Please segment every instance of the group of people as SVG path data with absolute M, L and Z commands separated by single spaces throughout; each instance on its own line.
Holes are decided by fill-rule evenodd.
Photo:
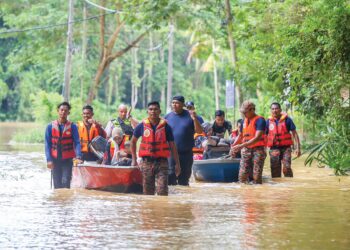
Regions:
M 142 172 L 143 180 L 143 193 L 151 195 L 168 195 L 168 185 L 181 185 L 188 186 L 192 171 L 194 153 L 202 153 L 210 138 L 219 138 L 229 145 L 231 157 L 241 156 L 239 181 L 243 183 L 252 182 L 258 184 L 262 184 L 262 172 L 266 154 L 266 147 L 269 148 L 272 177 L 281 177 L 281 171 L 287 177 L 293 177 L 291 165 L 291 156 L 293 141 L 295 141 L 297 156 L 300 156 L 300 144 L 296 128 L 291 118 L 282 112 L 280 104 L 276 103 L 271 103 L 271 116 L 267 120 L 255 113 L 255 104 L 249 101 L 242 102 L 241 112 L 244 119 L 238 120 L 234 129 L 229 121 L 225 120 L 225 112 L 221 110 L 215 111 L 215 120 L 212 124 L 204 122 L 203 118 L 196 114 L 194 102 L 185 102 L 184 96 L 173 96 L 171 105 L 173 110 L 162 118 L 159 102 L 153 101 L 147 104 L 147 117 L 140 122 L 133 118 L 127 106 L 122 104 L 118 108 L 118 117 L 109 121 L 104 129 L 98 121 L 94 120 L 93 108 L 89 105 L 84 106 L 82 110 L 82 120 L 75 124 L 68 120 L 71 107 L 68 102 L 62 102 L 57 106 L 58 119 L 48 124 L 45 136 L 45 149 L 47 161 L 47 167 L 52 170 L 54 188 L 69 188 L 72 175 L 73 159 L 77 164 L 86 161 L 99 161 L 98 157 L 92 151 L 89 146 L 92 140 L 99 136 L 107 139 L 108 141 L 102 160 L 103 164 L 138 166 Z M 141 143 L 137 146 L 139 138 Z M 224 138 L 227 133 L 229 138 Z
M 231 154 L 234 155 L 240 152 L 241 158 L 239 176 L 239 181 L 243 183 L 249 181 L 258 184 L 262 184 L 262 174 L 264 163 L 266 156 L 266 147 L 269 148 L 271 172 L 272 178 L 281 177 L 281 171 L 287 177 L 293 177 L 293 172 L 291 166 L 291 157 L 292 147 L 295 141 L 295 151 L 298 158 L 301 154 L 300 147 L 300 142 L 295 125 L 290 117 L 286 113 L 282 113 L 281 107 L 279 103 L 272 103 L 270 107 L 271 115 L 267 120 L 255 113 L 255 104 L 249 101 L 243 102 L 240 110 L 244 118 L 243 126 L 241 126 L 239 134 L 231 146 Z

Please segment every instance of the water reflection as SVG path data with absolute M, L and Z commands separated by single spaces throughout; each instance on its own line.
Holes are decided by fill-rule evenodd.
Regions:
M 304 168 L 298 160 L 294 166 L 296 178 L 290 179 L 281 178 L 272 180 L 266 175 L 262 186 L 242 185 L 231 183 L 225 184 L 191 183 L 191 187 L 170 187 L 170 197 L 130 195 L 79 189 L 63 190 L 50 190 L 50 174 L 45 165 L 44 153 L 40 150 L 7 148 L 0 142 L 3 148 L 0 152 L 0 248 L 72 248 L 86 249 L 99 248 L 115 249 L 120 248 L 149 249 L 289 249 L 349 249 L 350 213 L 350 180 L 346 177 L 335 177 L 330 169 Z M 264 173 L 269 173 L 267 168 Z

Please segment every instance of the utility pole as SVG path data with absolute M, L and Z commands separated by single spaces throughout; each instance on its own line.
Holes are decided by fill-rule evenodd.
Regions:
M 227 28 L 228 40 L 230 48 L 230 53 L 231 51 L 230 57 L 232 65 L 233 70 L 236 70 L 237 61 L 236 44 L 233 35 L 233 18 L 231 10 L 231 5 L 230 0 L 225 0 L 225 11 L 227 22 Z M 238 98 L 238 106 L 240 106 L 243 101 L 243 98 L 241 90 L 239 83 L 238 83 L 236 84 L 235 85 L 235 89 L 234 96 L 235 94 Z M 234 117 L 234 122 L 236 119 L 236 112 L 235 103 L 234 104 L 234 109 L 233 107 Z M 234 98 L 235 102 L 236 102 L 236 98 Z
M 84 80 L 86 79 L 85 74 L 86 62 L 87 44 L 87 21 L 84 21 L 83 23 L 82 38 L 82 62 L 80 75 L 80 99 L 83 100 L 84 86 Z M 87 4 L 85 1 L 83 4 L 83 18 L 84 20 L 87 19 Z
M 69 0 L 68 22 L 67 40 L 66 53 L 65 61 L 64 74 L 64 80 L 63 93 L 64 101 L 69 101 L 70 93 L 70 87 L 71 73 L 72 61 L 73 41 L 73 23 L 74 5 L 73 0 Z
M 170 27 L 170 35 L 168 43 L 168 74 L 167 89 L 167 93 L 166 106 L 167 112 L 170 112 L 171 108 L 172 89 L 173 81 L 173 58 L 174 38 L 174 26 L 172 21 L 171 20 L 169 25 Z
M 212 47 L 213 65 L 214 82 L 215 94 L 215 99 L 216 109 L 217 111 L 220 107 L 219 98 L 219 88 L 217 72 L 216 59 L 216 52 L 215 41 L 216 40 L 212 39 Z

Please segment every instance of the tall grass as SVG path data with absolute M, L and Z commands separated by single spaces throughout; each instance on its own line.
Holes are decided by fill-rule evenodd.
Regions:
M 13 141 L 17 143 L 24 143 L 33 144 L 40 143 L 44 143 L 45 131 L 45 127 L 40 125 L 36 127 L 35 128 L 23 130 L 15 133 L 13 137 L 12 136 L 12 141 Z

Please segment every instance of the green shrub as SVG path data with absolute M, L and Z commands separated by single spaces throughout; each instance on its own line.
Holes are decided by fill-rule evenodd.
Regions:
M 15 133 L 12 139 L 14 142 L 19 143 L 44 143 L 45 131 L 45 127 L 43 126 L 38 126 L 38 127 L 31 129 L 25 130 L 18 132 Z
M 315 161 L 317 162 L 319 167 L 323 167 L 327 166 L 333 169 L 336 175 L 346 175 L 348 170 L 350 172 L 350 150 L 349 127 L 349 123 L 343 123 L 337 130 L 328 126 L 327 131 L 322 132 L 320 135 L 320 142 L 310 150 L 310 154 L 305 161 L 305 165 L 311 165 Z

